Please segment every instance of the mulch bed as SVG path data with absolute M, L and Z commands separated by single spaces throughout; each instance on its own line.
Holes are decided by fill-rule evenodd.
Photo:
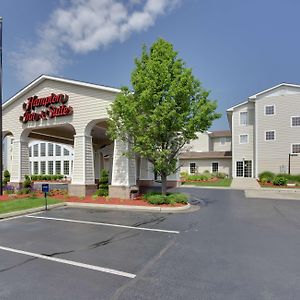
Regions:
M 288 185 L 282 186 L 274 185 L 271 183 L 261 183 L 259 180 L 258 183 L 259 183 L 261 187 L 265 187 L 278 188 L 285 188 L 290 189 L 288 188 L 293 189 L 299 189 L 300 187 L 300 186 L 286 186 Z
M 64 194 L 60 193 L 55 194 L 55 193 L 50 196 L 49 197 L 61 200 L 67 202 L 85 203 L 100 204 L 124 205 L 139 206 L 146 206 L 151 207 L 155 206 L 164 207 L 178 207 L 185 206 L 184 204 L 178 203 L 171 205 L 166 204 L 160 205 L 153 205 L 148 203 L 140 197 L 139 197 L 135 199 L 129 199 L 111 198 L 99 197 L 95 198 L 90 195 L 85 197 L 81 197 L 62 195 Z M 29 196 L 27 195 L 12 195 L 3 195 L 1 196 L 0 197 L 0 201 L 9 201 L 9 200 L 26 198 Z M 35 193 L 37 197 L 44 197 L 44 193 Z

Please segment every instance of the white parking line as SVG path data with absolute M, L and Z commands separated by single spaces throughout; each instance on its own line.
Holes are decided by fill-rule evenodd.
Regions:
M 87 264 L 73 261 L 59 258 L 52 257 L 35 253 L 30 252 L 17 249 L 10 248 L 8 247 L 0 246 L 0 250 L 2 250 L 15 253 L 37 258 L 45 260 L 52 261 L 65 264 L 83 268 L 100 272 L 108 273 L 111 274 L 126 277 L 131 279 L 136 277 L 136 275 L 134 274 L 121 271 L 113 269 L 105 268 L 97 266 Z
M 156 229 L 140 227 L 136 227 L 124 225 L 116 224 L 105 223 L 99 222 L 85 221 L 70 219 L 55 218 L 49 217 L 35 216 L 31 215 L 27 215 L 24 217 L 31 218 L 42 219 L 49 220 L 67 222 L 76 223 L 93 225 L 102 226 L 107 226 L 114 227 L 131 229 L 138 230 L 148 231 L 164 233 L 178 234 L 181 232 L 177 231 L 165 230 L 160 229 Z

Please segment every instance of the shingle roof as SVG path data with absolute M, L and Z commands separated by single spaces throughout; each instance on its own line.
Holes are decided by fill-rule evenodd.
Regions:
M 201 152 L 192 152 L 188 151 L 188 152 L 181 153 L 179 156 L 179 159 L 199 159 L 216 158 L 220 158 L 220 159 L 224 158 L 224 159 L 233 157 L 232 156 L 232 152 L 230 151 L 219 151 Z
M 221 131 L 214 131 L 209 135 L 212 137 L 231 137 L 231 131 L 229 130 L 223 130 Z

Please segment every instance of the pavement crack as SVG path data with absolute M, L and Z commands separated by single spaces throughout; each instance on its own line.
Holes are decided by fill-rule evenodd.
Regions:
M 167 218 L 165 217 L 158 217 L 160 218 L 156 218 L 146 221 L 138 222 L 133 224 L 133 225 L 130 226 L 134 227 L 138 227 L 142 225 L 150 224 L 154 223 L 155 224 L 159 224 L 165 220 Z
M 12 269 L 16 268 L 29 262 L 38 259 L 35 257 L 31 258 L 30 258 L 22 262 L 12 266 L 2 269 L 0 269 L 0 273 L 11 270 Z
M 117 238 L 120 235 L 124 234 L 124 231 L 123 233 L 119 233 L 106 240 L 105 240 L 89 245 L 88 249 L 93 249 L 110 244 L 113 242 L 115 242 L 131 238 L 136 236 L 140 234 L 141 233 L 136 233 Z
M 71 250 L 69 251 L 55 252 L 50 254 L 42 253 L 40 254 L 48 257 L 53 257 L 59 255 L 71 253 L 75 252 L 75 250 Z

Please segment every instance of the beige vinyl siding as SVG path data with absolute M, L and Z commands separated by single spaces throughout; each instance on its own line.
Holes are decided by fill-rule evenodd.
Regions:
M 232 116 L 232 126 L 233 128 L 232 132 L 233 136 L 232 141 L 233 139 L 232 149 L 233 153 L 232 154 L 233 159 L 232 160 L 232 173 L 233 177 L 236 177 L 236 161 L 251 160 L 252 162 L 252 171 L 253 177 L 255 173 L 254 150 L 255 152 L 254 133 L 254 128 L 255 116 L 254 105 L 251 101 L 234 109 Z M 240 125 L 240 112 L 245 112 L 248 111 L 248 125 Z M 248 136 L 248 143 L 244 144 L 240 144 L 240 136 L 245 134 L 249 135 Z
M 282 171 L 281 166 L 285 166 L 286 172 L 288 169 L 288 154 L 291 153 L 291 144 L 296 143 L 300 143 L 300 126 L 296 127 L 291 127 L 291 117 L 294 116 L 300 115 L 300 92 L 296 93 L 293 90 L 293 93 L 284 94 L 278 92 L 274 97 L 274 95 L 261 97 L 256 100 L 257 118 L 257 130 L 258 134 L 257 138 L 258 148 L 258 173 L 265 171 L 271 171 L 277 173 Z M 297 157 L 291 157 L 291 173 L 295 173 L 300 174 L 300 155 Z M 265 141 L 265 131 L 276 130 L 276 139 L 272 141 Z M 275 115 L 265 115 L 264 109 L 266 105 L 275 105 Z
M 226 137 L 223 139 L 226 139 L 225 144 L 221 144 L 221 140 L 224 138 L 218 137 L 214 137 L 216 138 L 211 138 L 212 149 L 209 151 L 231 151 L 231 137 Z
M 219 172 L 225 173 L 231 176 L 231 158 L 216 158 L 214 159 L 185 159 L 181 159 L 180 162 L 180 172 L 185 172 L 190 173 L 190 163 L 196 163 L 196 173 L 202 173 L 207 170 L 212 173 L 212 162 L 218 162 L 219 164 Z
M 43 127 L 51 125 L 58 125 L 67 123 L 71 123 L 74 127 L 77 134 L 82 134 L 85 132 L 82 132 L 87 120 L 100 119 L 107 119 L 107 108 L 114 99 L 116 95 L 116 93 L 94 89 L 56 81 L 47 80 L 45 80 L 25 94 L 18 100 L 13 102 L 3 109 L 3 131 L 9 131 L 9 129 L 14 128 L 13 135 L 17 137 L 21 134 L 22 130 L 26 128 L 34 128 Z M 26 124 L 22 124 L 19 120 L 19 116 L 23 115 L 22 103 L 27 101 L 27 98 L 37 94 L 40 97 L 45 97 L 50 95 L 51 93 L 60 94 L 58 93 L 68 94 L 69 98 L 67 105 L 72 106 L 74 111 L 73 115 L 36 122 L 29 122 Z M 20 126 L 16 126 L 17 123 Z
M 203 152 L 208 152 L 210 148 L 209 145 L 209 137 L 208 133 L 204 132 L 205 133 L 197 133 L 197 139 L 193 140 L 189 143 L 185 145 L 184 150 L 188 151 Z

